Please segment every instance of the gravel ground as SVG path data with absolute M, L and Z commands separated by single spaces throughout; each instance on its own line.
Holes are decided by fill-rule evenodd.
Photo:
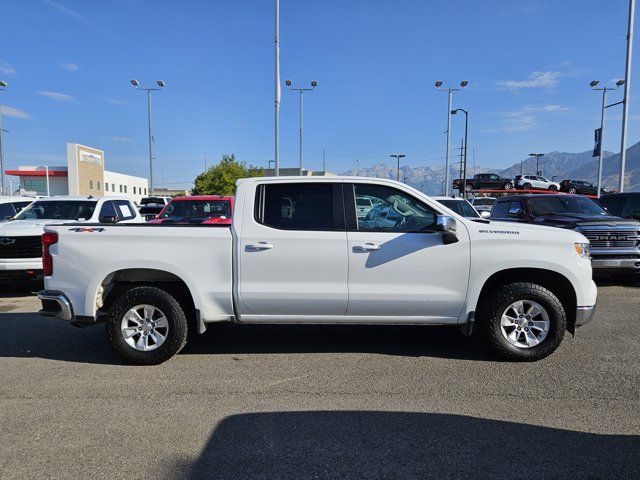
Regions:
M 536 478 L 640 478 L 640 329 L 639 288 L 602 284 L 595 322 L 578 330 L 575 339 L 568 335 L 560 349 L 547 359 L 531 364 L 496 362 L 455 330 L 430 327 L 248 326 L 215 326 L 196 339 L 177 357 L 158 367 L 133 367 L 122 364 L 111 351 L 102 326 L 80 329 L 35 314 L 40 304 L 24 290 L 1 290 L 0 310 L 0 479 L 104 478 L 215 479 L 398 478 Z

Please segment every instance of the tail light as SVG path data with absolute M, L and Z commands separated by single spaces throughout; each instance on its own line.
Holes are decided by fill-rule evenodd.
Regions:
M 51 276 L 53 272 L 53 260 L 50 254 L 49 247 L 54 244 L 58 243 L 58 234 L 54 232 L 47 232 L 42 235 L 42 251 L 43 273 L 44 276 Z

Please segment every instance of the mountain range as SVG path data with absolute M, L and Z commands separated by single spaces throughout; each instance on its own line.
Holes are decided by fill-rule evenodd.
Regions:
M 577 153 L 561 152 L 556 151 L 547 153 L 540 159 L 540 168 L 544 177 L 558 181 L 567 178 L 576 180 L 597 181 L 597 171 L 598 159 L 592 156 L 592 150 Z M 440 195 L 443 191 L 445 172 L 444 166 L 427 166 L 423 167 L 401 166 L 400 179 L 409 185 L 431 195 Z M 467 168 L 468 178 L 472 177 L 474 173 L 495 173 L 506 178 L 513 178 L 521 173 L 528 174 L 536 174 L 536 159 L 529 157 L 505 169 L 497 169 L 492 167 L 480 166 Z M 640 190 L 640 141 L 627 149 L 625 184 L 625 190 L 630 191 Z M 603 187 L 608 190 L 617 189 L 619 172 L 620 155 L 605 151 L 603 158 Z M 355 175 L 382 178 L 395 179 L 397 175 L 396 167 L 381 163 L 368 168 L 352 169 L 341 174 L 346 175 Z M 458 164 L 452 162 L 450 169 L 450 179 L 459 178 Z

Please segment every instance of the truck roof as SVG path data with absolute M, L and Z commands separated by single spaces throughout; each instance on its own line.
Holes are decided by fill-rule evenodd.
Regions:
M 278 182 L 303 182 L 316 183 L 327 182 L 332 183 L 341 182 L 360 183 L 364 182 L 371 183 L 383 183 L 387 184 L 392 183 L 400 186 L 413 188 L 406 184 L 395 180 L 383 178 L 371 177 L 349 176 L 326 176 L 322 177 L 318 176 L 273 176 L 269 177 L 261 177 L 243 178 L 237 180 L 237 185 L 249 183 Z
M 120 200 L 131 201 L 129 198 L 116 196 L 75 196 L 62 195 L 58 196 L 45 197 L 34 201 L 93 201 L 97 202 L 102 199 L 109 200 Z
M 198 200 L 202 201 L 213 200 L 219 200 L 228 201 L 233 200 L 233 196 L 209 195 L 195 195 L 193 196 L 188 196 L 176 197 L 171 200 L 175 202 L 180 201 L 185 201 Z

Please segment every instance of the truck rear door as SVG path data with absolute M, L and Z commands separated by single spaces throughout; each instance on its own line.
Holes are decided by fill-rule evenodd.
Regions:
M 237 272 L 239 303 L 236 307 L 242 321 L 291 321 L 297 316 L 345 316 L 347 302 L 347 273 L 348 269 L 347 246 L 342 200 L 342 182 L 266 182 L 257 186 L 255 192 L 248 192 L 237 252 L 238 263 Z M 252 207 L 254 215 L 249 214 Z

